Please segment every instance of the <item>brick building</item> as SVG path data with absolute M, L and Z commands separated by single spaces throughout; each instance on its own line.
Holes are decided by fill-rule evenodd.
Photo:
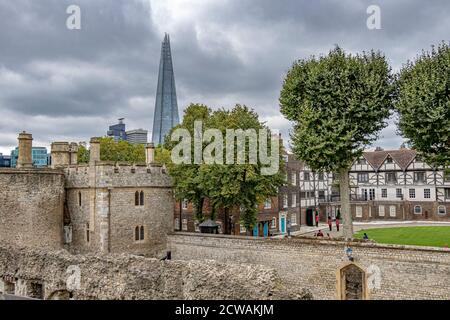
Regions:
M 291 154 L 284 154 L 286 178 L 285 184 L 280 187 L 277 195 L 266 200 L 258 205 L 257 224 L 252 230 L 247 230 L 240 222 L 240 217 L 239 208 L 232 209 L 230 214 L 226 216 L 222 209 L 217 213 L 216 222 L 219 226 L 219 233 L 228 234 L 241 235 L 267 236 L 281 233 L 283 234 L 288 232 L 288 227 L 293 231 L 299 230 L 302 217 L 300 210 L 300 190 L 298 177 L 303 165 Z M 200 232 L 192 204 L 187 201 L 176 202 L 174 210 L 174 229 L 183 231 L 194 232 Z M 207 199 L 204 204 L 203 211 L 208 218 L 211 211 L 211 207 Z

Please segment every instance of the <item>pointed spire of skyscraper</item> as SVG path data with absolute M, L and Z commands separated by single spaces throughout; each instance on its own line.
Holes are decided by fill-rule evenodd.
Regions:
M 179 124 L 179 118 L 176 93 L 175 82 L 171 52 L 169 35 L 166 33 L 164 37 L 164 41 L 162 42 L 158 81 L 155 106 L 152 136 L 152 142 L 156 145 L 163 143 L 165 137 L 173 127 Z

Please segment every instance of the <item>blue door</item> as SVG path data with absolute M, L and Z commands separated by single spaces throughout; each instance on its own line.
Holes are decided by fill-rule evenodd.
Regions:
M 258 224 L 255 224 L 254 228 L 253 229 L 253 236 L 258 237 Z
M 266 221 L 264 224 L 264 237 L 268 237 L 269 225 L 268 221 L 267 223 Z
M 280 228 L 281 233 L 285 233 L 286 231 L 286 219 L 283 215 L 283 218 L 282 216 L 280 222 L 281 226 Z

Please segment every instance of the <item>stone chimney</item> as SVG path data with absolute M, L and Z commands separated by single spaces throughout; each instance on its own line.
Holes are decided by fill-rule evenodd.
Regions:
M 23 132 L 19 134 L 18 139 L 19 142 L 18 153 L 17 168 L 32 168 L 33 166 L 32 153 L 32 139 L 33 141 L 32 135 L 23 131 Z
M 155 154 L 155 148 L 153 143 L 147 143 L 145 148 L 146 162 L 148 164 L 154 163 L 155 159 L 154 160 Z
M 70 144 L 69 150 L 70 154 L 70 164 L 72 165 L 76 165 L 78 162 L 78 144 L 73 142 L 71 143 Z
M 96 161 L 100 161 L 100 138 L 96 137 L 92 137 L 90 140 L 90 164 L 95 164 Z
M 53 142 L 51 145 L 51 167 L 54 168 L 59 168 L 68 166 L 70 163 L 70 150 L 69 143 L 67 142 Z

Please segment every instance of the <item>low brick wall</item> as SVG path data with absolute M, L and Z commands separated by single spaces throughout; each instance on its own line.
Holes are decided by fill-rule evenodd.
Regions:
M 360 265 L 366 272 L 368 276 L 368 281 L 374 285 L 369 294 L 369 299 L 450 299 L 450 249 L 389 245 L 377 245 L 369 243 L 357 242 L 347 243 L 342 241 L 307 239 L 258 239 L 247 237 L 236 237 L 201 234 L 177 233 L 168 237 L 168 245 L 172 253 L 173 259 L 186 260 L 194 260 L 211 259 L 221 262 L 229 262 L 261 265 L 274 268 L 282 279 L 288 289 L 306 289 L 310 291 L 315 299 L 336 299 L 337 295 L 337 270 L 349 262 L 345 249 L 347 245 L 351 247 L 353 251 L 354 262 Z

